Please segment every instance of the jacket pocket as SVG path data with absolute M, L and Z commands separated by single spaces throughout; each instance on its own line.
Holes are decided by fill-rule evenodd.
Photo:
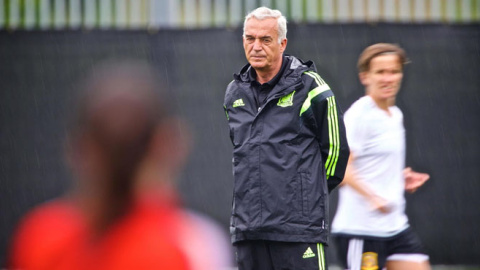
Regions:
M 229 133 L 230 138 L 233 146 L 236 147 L 238 146 L 238 135 L 236 138 L 235 133 L 235 129 L 232 127 L 231 126 Z
M 309 202 L 310 204 L 309 194 L 311 191 L 310 189 L 312 188 L 310 184 L 309 185 L 309 180 L 308 173 L 299 173 L 300 194 L 301 198 L 300 198 L 302 213 L 302 215 L 308 217 L 309 215 L 309 211 L 310 207 Z

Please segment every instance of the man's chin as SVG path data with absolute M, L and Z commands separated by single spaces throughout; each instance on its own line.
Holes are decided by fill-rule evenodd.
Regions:
M 263 63 L 256 62 L 252 61 L 250 64 L 253 68 L 257 70 L 261 70 L 261 69 L 265 68 L 265 64 Z

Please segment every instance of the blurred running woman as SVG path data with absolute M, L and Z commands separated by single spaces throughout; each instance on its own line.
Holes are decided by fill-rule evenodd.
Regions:
M 403 124 L 403 114 L 394 102 L 402 81 L 404 64 L 408 61 L 403 49 L 393 44 L 378 43 L 368 47 L 361 54 L 358 61 L 359 78 L 365 89 L 365 95 L 354 103 L 345 113 L 345 122 L 351 154 L 344 179 L 339 190 L 339 204 L 332 226 L 332 232 L 336 237 L 339 257 L 345 269 L 355 270 L 366 269 L 407 269 L 412 270 L 429 269 L 429 258 L 423 248 L 419 239 L 410 228 L 406 214 L 404 192 L 413 192 L 429 178 L 428 174 L 415 172 L 410 168 L 405 168 L 405 132 Z

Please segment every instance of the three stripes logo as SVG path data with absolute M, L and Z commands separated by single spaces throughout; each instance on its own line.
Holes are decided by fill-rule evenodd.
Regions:
M 234 109 L 236 107 L 242 106 L 246 106 L 245 105 L 243 101 L 243 99 L 238 99 L 234 101 L 233 105 Z

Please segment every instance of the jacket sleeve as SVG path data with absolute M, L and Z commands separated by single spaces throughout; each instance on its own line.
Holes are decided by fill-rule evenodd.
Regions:
M 329 87 L 318 74 L 311 72 L 306 74 L 313 78 L 306 103 L 312 111 L 316 136 L 320 147 L 322 158 L 324 162 L 328 188 L 329 192 L 339 185 L 343 179 L 349 155 L 349 149 L 347 141 L 345 126 L 343 120 L 343 113 L 337 102 L 333 93 Z
M 230 121 L 230 116 L 228 110 L 230 102 L 230 94 L 232 87 L 234 81 L 231 81 L 228 85 L 226 89 L 224 98 L 223 107 L 224 113 L 226 117 L 227 122 L 229 127 L 229 136 L 232 143 L 233 146 L 234 144 L 234 142 L 233 133 L 229 123 Z

